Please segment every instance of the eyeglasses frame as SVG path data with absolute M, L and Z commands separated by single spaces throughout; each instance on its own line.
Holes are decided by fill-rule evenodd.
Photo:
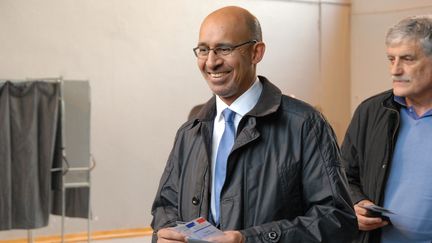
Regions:
M 247 44 L 254 44 L 258 43 L 258 40 L 253 39 L 240 44 L 229 47 L 230 49 L 231 47 L 231 52 L 227 54 L 223 55 L 224 56 L 231 54 L 237 48 Z M 209 48 L 209 52 L 204 56 L 198 56 L 196 50 L 200 48 L 198 45 L 197 47 L 193 48 L 194 55 L 198 58 L 203 58 L 203 59 L 208 57 L 209 53 L 212 51 L 218 56 L 220 55 L 214 50 L 220 48 L 222 47 Z

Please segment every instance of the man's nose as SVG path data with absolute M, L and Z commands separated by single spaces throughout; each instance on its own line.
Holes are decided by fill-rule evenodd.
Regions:
M 403 69 L 401 65 L 401 63 L 399 59 L 396 59 L 391 65 L 390 71 L 392 76 L 393 75 L 398 76 L 403 74 Z
M 214 50 L 210 50 L 210 52 L 208 54 L 206 62 L 207 67 L 212 68 L 216 67 L 223 63 L 223 59 L 217 55 L 215 51 Z

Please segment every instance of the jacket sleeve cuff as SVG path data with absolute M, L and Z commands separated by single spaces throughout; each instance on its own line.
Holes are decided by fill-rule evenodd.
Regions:
M 353 205 L 354 205 L 363 200 L 371 200 L 365 196 L 366 195 L 360 194 L 352 194 L 352 199 Z

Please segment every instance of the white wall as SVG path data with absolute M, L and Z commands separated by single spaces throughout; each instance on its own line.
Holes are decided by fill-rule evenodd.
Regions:
M 351 110 L 353 112 L 360 102 L 370 96 L 388 89 L 392 87 L 389 73 L 388 72 L 388 62 L 386 57 L 384 39 L 387 31 L 389 27 L 395 24 L 402 18 L 413 15 L 420 14 L 432 13 L 432 2 L 428 0 L 354 0 L 352 5 L 351 44 Z
M 208 99 L 211 95 L 197 68 L 192 50 L 197 41 L 199 25 L 204 17 L 213 10 L 226 5 L 238 5 L 247 8 L 260 19 L 267 48 L 266 54 L 257 71 L 280 87 L 285 94 L 292 94 L 321 108 L 335 128 L 338 135 L 342 136 L 349 118 L 349 22 L 350 10 L 349 1 L 335 0 L 319 5 L 314 1 L 242 0 L 235 1 L 189 0 L 62 0 L 0 0 L 0 78 L 53 77 L 62 76 L 66 79 L 90 79 L 92 94 L 92 152 L 97 161 L 97 166 L 93 173 L 93 209 L 96 219 L 92 223 L 93 230 L 146 227 L 151 222 L 150 207 L 177 128 L 183 123 L 191 107 Z M 49 227 L 35 231 L 36 235 L 57 234 L 59 227 L 59 218 L 52 217 Z M 67 232 L 77 232 L 86 230 L 84 220 L 67 220 Z M 0 239 L 27 236 L 23 231 L 0 231 Z

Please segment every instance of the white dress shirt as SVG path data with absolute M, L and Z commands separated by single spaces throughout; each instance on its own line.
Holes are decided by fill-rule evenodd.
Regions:
M 214 121 L 214 125 L 212 141 L 212 151 L 211 155 L 212 167 L 212 186 L 214 182 L 215 163 L 219 144 L 223 133 L 225 128 L 225 123 L 224 118 L 222 115 L 222 111 L 227 108 L 235 112 L 234 122 L 236 131 L 242 117 L 250 111 L 256 105 L 261 94 L 263 88 L 261 83 L 258 78 L 257 78 L 252 86 L 244 93 L 239 97 L 229 106 L 220 99 L 220 97 L 216 96 L 216 116 Z M 212 216 L 215 217 L 214 213 L 214 209 L 212 209 Z

